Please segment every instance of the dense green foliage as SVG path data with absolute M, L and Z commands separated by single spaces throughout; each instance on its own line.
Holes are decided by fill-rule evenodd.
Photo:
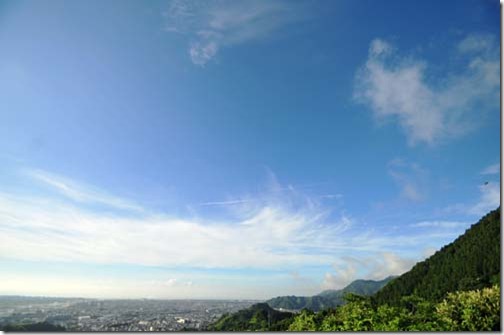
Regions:
M 389 277 L 379 281 L 369 280 L 356 280 L 341 290 L 326 290 L 317 295 L 308 297 L 296 296 L 282 296 L 271 299 L 266 302 L 273 308 L 280 308 L 288 310 L 297 310 L 308 309 L 313 311 L 317 311 L 341 305 L 345 303 L 344 296 L 347 293 L 353 293 L 361 295 L 370 295 L 375 293 L 388 283 L 388 282 L 395 277 Z
M 373 297 L 373 301 L 378 304 L 398 305 L 404 296 L 414 295 L 428 300 L 439 301 L 449 292 L 479 289 L 500 282 L 500 208 L 489 213 L 453 242 L 445 246 L 425 261 L 417 263 L 410 271 L 395 279 L 388 284 Z
M 471 331 L 494 330 L 500 330 L 500 291 L 498 285 L 491 288 L 487 288 L 477 291 L 471 291 L 450 293 L 444 301 L 438 305 L 437 312 L 444 325 L 447 330 L 464 330 Z
M 9 324 L 2 326 L 0 326 L 0 330 L 7 332 L 26 332 L 37 331 L 58 332 L 67 330 L 64 327 L 45 322 L 38 322 L 40 323 L 22 324 Z
M 471 331 L 500 330 L 500 286 L 471 291 L 462 291 L 448 294 L 442 302 L 431 302 L 415 296 L 404 297 L 398 306 L 381 305 L 377 306 L 372 304 L 369 298 L 361 297 L 350 297 L 350 302 L 337 308 L 317 313 L 305 310 L 295 317 L 287 330 L 294 331 Z
M 207 328 L 207 330 L 214 331 L 241 331 L 245 330 L 256 331 L 264 331 L 271 330 L 276 331 L 287 330 L 294 317 L 294 314 L 287 312 L 282 312 L 275 310 L 265 303 L 258 303 L 246 309 L 237 312 L 233 314 L 225 314 L 215 322 Z

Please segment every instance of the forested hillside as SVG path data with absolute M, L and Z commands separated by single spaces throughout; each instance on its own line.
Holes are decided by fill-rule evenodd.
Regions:
M 477 223 L 473 225 L 462 235 L 453 242 L 445 246 L 428 259 L 418 263 L 408 272 L 393 280 L 375 295 L 372 300 L 377 304 L 398 304 L 402 297 L 412 295 L 429 300 L 438 301 L 444 297 L 448 292 L 471 290 L 487 287 L 500 282 L 500 208 L 486 215 Z

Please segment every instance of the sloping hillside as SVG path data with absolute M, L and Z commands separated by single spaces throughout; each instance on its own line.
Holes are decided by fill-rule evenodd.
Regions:
M 398 304 L 403 296 L 415 295 L 419 297 L 433 301 L 437 301 L 441 299 L 449 292 L 479 289 L 500 282 L 500 208 L 486 215 L 477 223 L 473 225 L 462 235 L 453 242 L 445 246 L 428 259 L 418 263 L 408 272 L 395 279 L 378 292 L 372 299 L 376 304 Z

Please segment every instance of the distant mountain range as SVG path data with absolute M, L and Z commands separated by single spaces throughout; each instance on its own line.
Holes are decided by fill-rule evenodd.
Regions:
M 301 310 L 306 308 L 314 311 L 318 311 L 324 309 L 341 305 L 345 303 L 344 296 L 348 293 L 352 293 L 367 296 L 374 294 L 394 278 L 394 276 L 390 276 L 380 281 L 370 280 L 355 280 L 347 286 L 342 289 L 336 290 L 326 290 L 314 296 L 281 296 L 265 301 L 271 308 L 282 309 L 293 311 Z

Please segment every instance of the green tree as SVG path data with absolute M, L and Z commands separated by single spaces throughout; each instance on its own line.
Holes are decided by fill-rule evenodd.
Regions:
M 496 331 L 500 330 L 500 288 L 496 285 L 490 288 L 484 288 L 480 290 L 461 292 L 450 293 L 444 301 L 438 304 L 436 308 L 440 321 L 446 330 L 461 331 Z
M 290 325 L 288 329 L 290 331 L 319 331 L 318 326 L 316 320 L 316 316 L 314 312 L 306 309 L 303 309 L 300 314 L 295 317 L 293 322 Z

